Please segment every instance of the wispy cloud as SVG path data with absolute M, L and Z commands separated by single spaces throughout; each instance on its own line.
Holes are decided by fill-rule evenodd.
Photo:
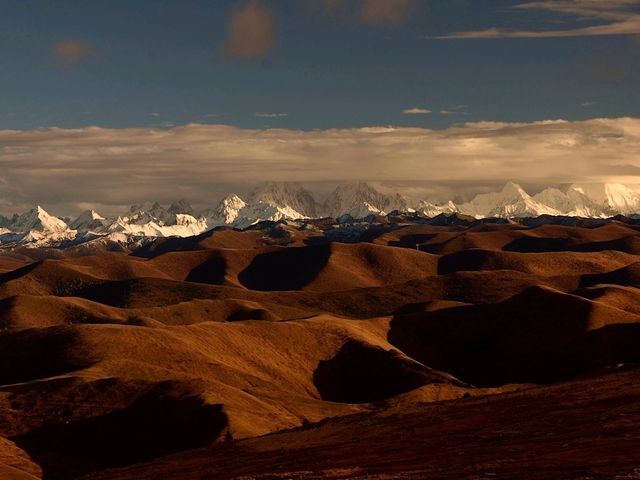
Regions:
M 589 36 L 612 35 L 640 35 L 640 14 L 632 8 L 640 6 L 640 0 L 544 0 L 522 3 L 514 6 L 512 9 L 545 11 L 558 16 L 566 17 L 585 22 L 594 22 L 594 25 L 567 29 L 534 30 L 515 30 L 506 28 L 494 27 L 482 30 L 457 32 L 435 38 L 444 39 L 484 39 L 507 38 L 547 38 Z
M 271 50 L 275 42 L 275 28 L 273 12 L 257 0 L 252 0 L 243 7 L 233 11 L 228 22 L 228 38 L 221 51 L 223 59 L 245 59 L 262 58 Z
M 54 45 L 52 50 L 55 57 L 63 63 L 72 64 L 89 57 L 97 57 L 97 50 L 90 44 L 74 40 L 60 41 Z
M 554 120 L 525 123 L 474 122 L 439 130 L 420 128 L 370 128 L 303 131 L 284 129 L 243 129 L 222 125 L 190 125 L 167 128 L 109 129 L 96 127 L 24 131 L 0 130 L 0 212 L 40 203 L 59 211 L 82 202 L 92 202 L 97 205 L 123 205 L 152 199 L 167 203 L 179 195 L 199 204 L 213 204 L 212 185 L 222 182 L 255 182 L 264 180 L 319 181 L 362 180 L 460 182 L 494 182 L 511 179 L 533 182 L 596 181 L 615 179 L 640 184 L 640 118 L 617 118 L 573 122 Z M 47 171 L 45 183 L 42 171 Z
M 262 112 L 258 112 L 254 114 L 256 117 L 265 118 L 274 118 L 287 117 L 289 113 L 274 113 Z
M 424 108 L 416 107 L 405 109 L 401 112 L 406 115 L 424 115 L 432 113 L 432 110 L 431 110 Z
M 439 111 L 440 115 L 448 116 L 459 115 L 470 115 L 469 111 L 464 110 L 468 107 L 465 105 L 458 105 L 458 106 L 442 109 Z

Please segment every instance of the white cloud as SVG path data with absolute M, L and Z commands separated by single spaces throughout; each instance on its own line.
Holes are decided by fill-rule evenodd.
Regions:
M 457 182 L 496 182 L 509 179 L 532 182 L 597 181 L 612 179 L 640 184 L 640 117 L 578 121 L 551 120 L 527 123 L 473 122 L 441 130 L 385 127 L 304 131 L 284 129 L 242 129 L 230 126 L 193 124 L 166 129 L 143 128 L 111 129 L 96 127 L 24 131 L 0 130 L 0 212 L 19 211 L 19 206 L 40 203 L 57 212 L 70 210 L 79 204 L 110 205 L 119 206 L 151 199 L 166 203 L 184 197 L 197 204 L 213 204 L 217 198 L 215 184 L 284 180 L 308 182 L 328 182 L 360 180 Z
M 402 111 L 403 114 L 410 115 L 423 115 L 432 113 L 432 111 L 428 109 L 416 107 L 412 107 L 414 108 L 409 108 Z

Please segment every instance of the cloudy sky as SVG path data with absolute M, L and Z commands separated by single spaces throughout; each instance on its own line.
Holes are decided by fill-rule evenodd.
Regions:
M 147 199 L 166 201 L 183 197 L 197 204 L 213 203 L 224 189 L 262 180 L 292 180 L 323 183 L 358 179 L 399 185 L 408 180 L 432 185 L 423 189 L 455 194 L 466 185 L 494 185 L 511 178 L 529 184 L 610 180 L 640 184 L 640 0 L 109 0 L 4 0 L 0 10 L 0 212 L 10 212 L 38 202 L 58 213 L 72 213 L 92 204 L 110 210 Z

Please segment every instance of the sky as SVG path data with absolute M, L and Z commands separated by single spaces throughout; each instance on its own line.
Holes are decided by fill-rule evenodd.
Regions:
M 489 185 L 512 179 L 525 183 L 613 180 L 640 184 L 640 0 L 109 0 L 0 0 L 0 212 L 15 211 L 38 202 L 62 213 L 95 204 L 107 210 L 148 199 L 166 202 L 183 197 L 197 204 L 213 203 L 225 186 L 268 180 L 315 182 L 362 180 L 397 183 L 410 180 L 447 186 L 446 194 L 455 194 L 465 184 Z

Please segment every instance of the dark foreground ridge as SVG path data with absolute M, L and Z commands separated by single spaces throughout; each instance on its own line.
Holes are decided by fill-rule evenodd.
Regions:
M 632 369 L 547 387 L 533 387 L 515 393 L 411 406 L 394 407 L 374 413 L 349 416 L 273 435 L 197 450 L 148 464 L 91 476 L 86 480 L 149 480 L 159 478 L 183 478 L 203 480 L 212 478 L 291 479 L 441 479 L 497 478 L 504 479 L 632 479 L 640 477 L 640 464 L 636 453 L 640 450 L 640 370 Z
M 3 250 L 0 254 L 0 478 L 13 480 L 254 478 L 259 479 L 429 478 L 640 479 L 640 377 L 640 228 L 629 219 L 599 220 L 492 222 L 442 216 L 427 223 L 388 215 L 383 221 L 342 226 L 338 237 L 333 226 L 291 222 L 264 223 L 243 231 L 225 228 L 187 239 L 160 239 L 134 251 L 58 249 Z

